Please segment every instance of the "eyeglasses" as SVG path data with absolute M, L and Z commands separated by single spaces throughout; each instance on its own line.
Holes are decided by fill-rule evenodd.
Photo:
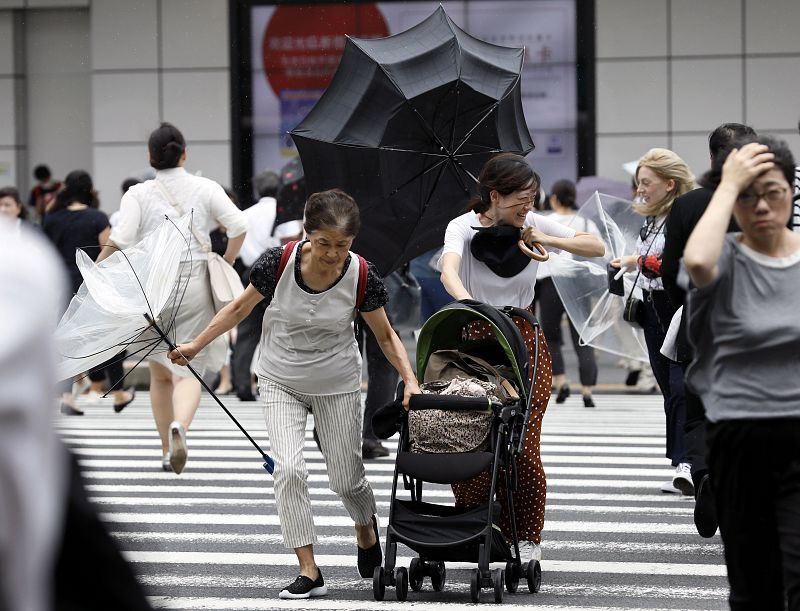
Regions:
M 759 200 L 763 199 L 770 206 L 776 205 L 784 201 L 787 190 L 785 187 L 773 187 L 762 193 L 743 193 L 738 196 L 736 202 L 743 208 L 752 208 L 756 206 Z

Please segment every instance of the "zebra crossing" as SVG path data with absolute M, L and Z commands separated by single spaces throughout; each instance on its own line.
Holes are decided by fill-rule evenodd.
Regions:
M 352 522 L 327 484 L 324 462 L 307 429 L 305 450 L 319 539 L 314 551 L 331 593 L 325 598 L 300 601 L 279 600 L 276 593 L 297 575 L 294 553 L 282 546 L 271 479 L 261 465 L 260 456 L 209 397 L 205 396 L 188 436 L 189 463 L 181 476 L 160 471 L 160 448 L 145 392 L 120 414 L 113 414 L 110 402 L 84 406 L 85 417 L 59 417 L 57 430 L 81 463 L 88 492 L 157 609 L 250 610 L 273 609 L 397 609 L 412 604 L 422 608 L 456 610 L 476 607 L 470 603 L 468 564 L 449 563 L 445 591 L 435 594 L 428 583 L 403 604 L 393 600 L 393 590 L 381 604 L 373 601 L 371 580 L 359 580 L 355 566 L 355 545 Z M 706 540 L 697 535 L 692 522 L 693 499 L 660 493 L 660 486 L 672 476 L 663 452 L 664 416 L 660 395 L 597 395 L 597 409 L 584 409 L 579 396 L 548 408 L 543 428 L 542 453 L 548 478 L 547 518 L 543 538 L 543 582 L 540 593 L 506 594 L 504 608 L 599 610 L 673 609 L 710 611 L 727 608 L 727 581 L 719 536 Z M 382 519 L 387 520 L 394 452 L 389 458 L 365 463 Z M 269 454 L 260 405 L 227 399 L 225 404 Z M 448 487 L 426 488 L 426 497 L 441 504 L 453 500 Z M 413 552 L 400 547 L 398 564 L 408 566 Z M 485 592 L 482 604 L 494 604 Z

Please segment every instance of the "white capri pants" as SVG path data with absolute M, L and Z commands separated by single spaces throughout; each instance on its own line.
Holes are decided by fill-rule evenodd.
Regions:
M 274 489 L 284 545 L 289 548 L 297 548 L 317 542 L 307 481 L 308 474 L 303 454 L 306 424 L 309 410 L 313 410 L 314 419 L 327 469 L 330 489 L 340 497 L 351 518 L 359 525 L 369 524 L 376 507 L 372 490 L 366 479 L 361 451 L 363 416 L 360 390 L 347 393 L 328 395 L 306 395 L 264 378 L 259 378 L 260 392 L 265 402 L 264 415 L 271 446 L 271 455 L 275 462 Z

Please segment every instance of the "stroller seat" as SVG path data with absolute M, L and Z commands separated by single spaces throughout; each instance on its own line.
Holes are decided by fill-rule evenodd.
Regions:
M 465 355 L 460 362 L 490 360 L 489 371 L 496 373 L 495 365 L 513 374 L 512 385 L 520 391 L 504 403 L 485 397 L 428 394 L 412 396 L 409 406 L 411 414 L 422 410 L 439 410 L 446 421 L 448 412 L 482 412 L 491 422 L 487 443 L 463 452 L 442 451 L 448 444 L 440 444 L 434 453 L 412 446 L 408 413 L 400 408 L 398 424 L 400 433 L 386 534 L 385 566 L 376 568 L 373 578 L 373 593 L 376 600 L 382 600 L 387 586 L 395 586 L 398 600 L 406 600 L 408 587 L 419 592 L 426 577 L 430 577 L 434 591 L 442 590 L 445 582 L 445 561 L 474 562 L 479 566 L 471 574 L 471 593 L 473 602 L 479 602 L 481 589 L 494 588 L 495 602 L 502 602 L 504 589 L 514 593 L 523 574 L 531 592 L 538 591 L 541 575 L 538 560 L 523 565 L 520 558 L 512 495 L 516 456 L 520 452 L 530 411 L 531 390 L 526 392 L 529 370 L 527 349 L 518 329 L 511 319 L 512 315 L 533 319 L 527 311 L 511 308 L 500 311 L 484 304 L 465 300 L 447 305 L 427 321 L 420 332 L 417 350 L 417 372 L 426 371 L 425 382 L 430 381 L 426 367 L 431 356 L 438 350 Z M 491 484 L 485 503 L 471 507 L 458 507 L 422 501 L 424 484 L 460 484 L 488 471 Z M 510 546 L 496 522 L 501 514 L 498 487 L 500 477 L 505 478 L 505 499 L 508 503 L 513 539 Z M 477 321 L 488 323 L 495 332 L 495 343 L 484 340 L 470 342 L 464 331 L 467 325 Z M 418 553 L 408 568 L 395 567 L 398 542 Z M 506 562 L 505 569 L 489 570 L 490 562 Z M 399 482 L 411 498 L 398 498 Z
M 407 475 L 415 479 L 428 482 L 442 484 L 450 484 L 466 481 L 478 475 L 490 467 L 494 455 L 490 452 L 457 453 L 439 454 L 424 454 L 405 451 L 398 451 L 396 462 L 398 473 Z

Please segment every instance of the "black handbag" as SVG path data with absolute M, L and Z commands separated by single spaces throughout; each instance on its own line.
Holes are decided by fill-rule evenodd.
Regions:
M 623 310 L 623 319 L 627 322 L 643 326 L 644 316 L 644 301 L 633 296 L 633 289 L 625 302 L 625 306 Z
M 645 309 L 643 300 L 634 296 L 637 281 L 641 273 L 641 267 L 638 267 L 638 271 L 629 295 L 627 297 L 623 311 L 623 320 L 630 323 L 644 327 Z M 655 231 L 656 235 L 660 232 L 664 225 L 666 218 Z M 647 257 L 654 242 L 653 240 L 648 248 L 644 256 Z M 611 276 L 609 271 L 609 285 L 611 280 Z M 611 292 L 611 285 L 608 290 Z M 647 235 L 642 240 L 646 239 Z
M 620 270 L 614 267 L 609 263 L 607 266 L 607 272 L 608 290 L 610 294 L 625 297 L 624 289 L 624 285 L 622 277 L 616 278 L 616 276 Z

